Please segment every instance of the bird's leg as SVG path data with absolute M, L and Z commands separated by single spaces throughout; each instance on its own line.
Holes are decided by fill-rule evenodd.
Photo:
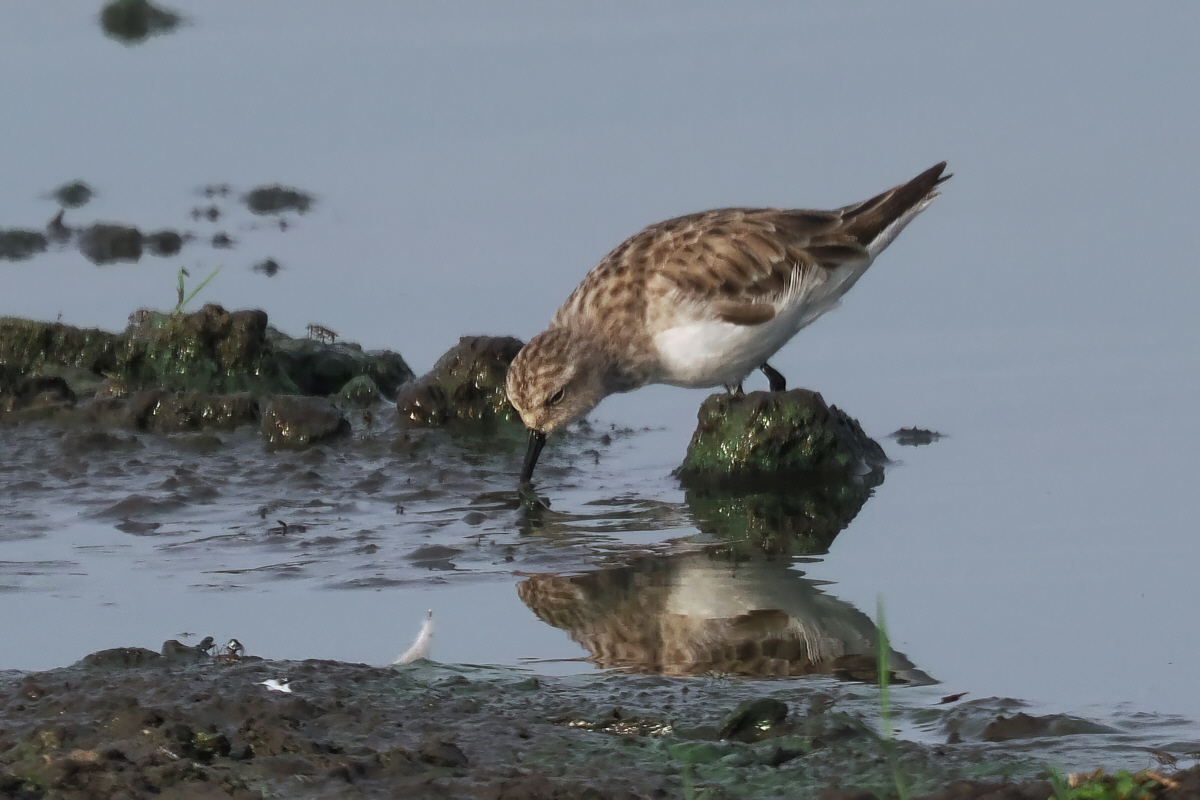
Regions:
M 768 379 L 771 392 L 781 392 L 786 390 L 786 381 L 784 377 L 767 363 L 764 363 L 760 368 Z
M 740 397 L 744 395 L 744 391 L 742 386 L 742 382 L 739 381 L 736 385 L 726 384 L 725 387 L 729 394 L 736 397 Z

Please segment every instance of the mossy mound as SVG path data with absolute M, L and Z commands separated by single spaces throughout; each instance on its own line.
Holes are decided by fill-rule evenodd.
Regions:
M 456 423 L 492 424 L 498 422 L 520 423 L 520 416 L 507 400 L 505 382 L 509 366 L 523 345 L 522 341 L 513 337 L 478 337 L 461 337 L 458 344 L 442 356 L 429 373 L 402 386 L 396 400 L 400 423 L 407 427 L 438 427 Z
M 0 364 L 20 374 L 31 375 L 45 374 L 50 367 L 83 368 L 96 375 L 116 371 L 125 352 L 126 342 L 122 335 L 95 329 L 82 329 L 60 323 L 5 317 L 0 319 Z
M 121 425 L 163 433 L 228 427 L 259 422 L 259 409 L 270 397 L 291 395 L 336 396 L 347 405 L 364 409 L 392 394 L 413 374 L 400 355 L 390 351 L 365 352 L 357 344 L 342 342 L 331 344 L 308 339 L 292 339 L 268 327 L 266 313 L 259 310 L 229 311 L 210 303 L 192 314 L 167 314 L 143 309 L 130 316 L 130 325 L 122 334 L 15 318 L 0 318 L 0 413 L 11 422 L 49 417 L 78 404 L 81 419 L 104 425 Z M 345 424 L 339 416 L 333 428 L 343 431 Z
M 298 393 L 295 384 L 274 362 L 266 342 L 267 314 L 261 310 L 227 311 L 216 304 L 209 304 L 193 314 L 165 314 L 143 310 L 136 313 L 127 334 L 127 345 L 118 370 L 127 388 L 161 388 L 173 391 L 199 391 L 216 394 L 228 394 L 247 391 L 263 394 Z
M 888 462 L 880 445 L 865 434 L 857 422 L 835 407 L 827 406 L 820 394 L 802 388 L 784 392 L 757 392 L 744 395 L 719 394 L 708 397 L 699 409 L 699 423 L 690 443 L 685 460 L 677 472 L 680 477 L 723 475 L 740 475 L 802 471 L 842 471 L 860 475 Z

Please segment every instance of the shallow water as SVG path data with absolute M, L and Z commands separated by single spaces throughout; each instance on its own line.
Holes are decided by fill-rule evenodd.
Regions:
M 1076 713 L 1129 728 L 1142 712 L 1183 716 L 1179 726 L 1154 716 L 1137 741 L 1158 747 L 1200 738 L 1199 641 L 1189 633 L 1197 603 L 1200 364 L 1200 274 L 1194 268 L 1200 114 L 1195 8 L 1148 11 L 1096 5 L 1084 20 L 1064 9 L 908 9 L 764 6 L 736 13 L 716 6 L 608 13 L 530 4 L 508 9 L 363 7 L 350 14 L 315 3 L 271 8 L 214 2 L 176 4 L 187 24 L 134 47 L 104 38 L 94 17 L 19 3 L 0 11 L 0 106 L 7 109 L 0 169 L 0 227 L 42 228 L 58 209 L 47 193 L 82 177 L 98 194 L 64 219 L 77 227 L 99 220 L 194 232 L 179 255 L 97 267 L 69 246 L 0 267 L 0 312 L 117 329 L 137 306 L 173 306 L 179 266 L 199 277 L 226 266 L 198 299 L 261 309 L 292 335 L 317 322 L 367 346 L 396 348 L 419 373 L 463 333 L 533 335 L 592 263 L 639 226 L 676 214 L 729 204 L 834 206 L 863 198 L 946 158 L 956 176 L 844 301 L 773 360 L 779 371 L 856 416 L 898 462 L 823 559 L 769 569 L 759 585 L 675 566 L 651 570 L 644 558 L 688 559 L 708 537 L 670 472 L 681 460 L 702 393 L 656 387 L 605 401 L 594 427 L 633 431 L 605 446 L 581 437 L 550 446 L 539 486 L 552 510 L 534 517 L 510 497 L 521 443 L 436 440 L 396 449 L 390 432 L 302 453 L 266 454 L 253 432 L 172 438 L 142 437 L 113 449 L 39 427 L 0 431 L 0 668 L 50 668 L 114 643 L 152 646 L 181 632 L 238 638 L 259 655 L 387 662 L 406 648 L 429 607 L 435 609 L 438 660 L 516 665 L 557 673 L 593 670 L 588 649 L 523 603 L 517 585 L 535 575 L 597 575 L 601 567 L 669 579 L 676 603 L 698 604 L 696 585 L 715 587 L 752 612 L 828 596 L 848 615 L 886 601 L 894 647 L 949 692 L 1021 698 L 1046 711 Z M 237 197 L 254 186 L 278 181 L 316 195 L 308 213 L 258 218 Z M 930 447 L 902 448 L 882 436 L 912 424 L 949 434 Z M 268 257 L 284 267 L 273 279 L 250 268 Z M 231 184 L 229 197 L 204 198 L 203 186 Z M 212 203 L 222 214 L 214 223 L 190 213 Z M 233 250 L 210 246 L 219 231 L 235 239 Z

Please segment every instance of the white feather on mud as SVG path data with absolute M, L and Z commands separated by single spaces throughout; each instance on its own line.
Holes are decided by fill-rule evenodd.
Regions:
M 429 659 L 434 632 L 434 626 L 432 618 L 432 610 L 429 610 L 425 621 L 418 635 L 410 648 L 392 663 L 396 665 L 408 664 L 420 659 Z

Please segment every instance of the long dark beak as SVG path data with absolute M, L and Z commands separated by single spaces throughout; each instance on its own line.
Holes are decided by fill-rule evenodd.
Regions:
M 529 483 L 541 451 L 546 442 L 547 436 L 545 433 L 531 429 L 529 431 L 529 442 L 526 455 L 520 476 L 519 483 L 523 485 Z

